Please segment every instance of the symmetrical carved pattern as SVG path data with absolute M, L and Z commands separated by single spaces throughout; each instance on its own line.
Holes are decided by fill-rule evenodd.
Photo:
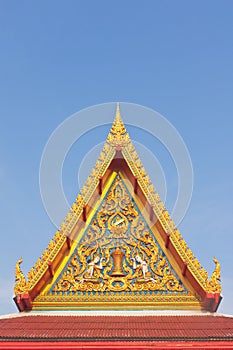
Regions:
M 107 293 L 101 293 L 101 300 L 103 302 L 102 306 L 104 309 L 104 302 L 118 302 L 118 308 L 121 302 L 126 303 L 132 303 L 134 310 L 139 305 L 136 305 L 135 300 L 140 304 L 144 305 L 148 303 L 149 305 L 153 304 L 154 309 L 157 303 L 160 308 L 162 304 L 166 305 L 174 303 L 175 298 L 176 305 L 184 306 L 185 304 L 190 307 L 194 306 L 198 307 L 200 304 L 200 300 L 196 297 L 191 295 L 183 294 L 176 295 L 174 298 L 174 292 L 167 292 L 167 294 L 162 294 L 163 292 L 150 291 L 150 293 L 145 291 L 137 292 L 133 292 L 131 291 L 127 293 L 124 291 L 114 291 Z M 43 308 L 44 303 L 47 303 L 47 305 L 51 305 L 51 303 L 58 302 L 56 303 L 62 302 L 69 306 L 69 309 L 76 309 L 77 299 L 80 303 L 93 302 L 93 305 L 100 301 L 99 292 L 92 291 L 88 292 L 93 296 L 87 300 L 87 293 L 80 291 L 77 292 L 68 294 L 61 293 L 58 295 L 48 295 L 38 296 L 35 300 L 34 304 L 36 309 L 40 309 L 40 305 Z M 54 306 L 50 306 L 51 309 L 56 308 L 55 304 L 52 305 Z M 123 306 L 125 308 L 124 303 Z
M 119 146 L 121 147 L 125 146 L 129 144 L 130 140 L 129 134 L 127 132 L 123 122 L 120 115 L 119 106 L 117 106 L 116 116 L 110 132 L 108 136 L 107 141 L 110 145 L 115 147 Z
M 104 175 L 116 153 L 116 151 L 121 149 L 123 156 L 132 172 L 138 179 L 138 183 L 165 232 L 170 233 L 170 240 L 182 259 L 187 263 L 188 268 L 204 290 L 213 293 L 218 293 L 221 291 L 220 278 L 220 266 L 216 259 L 214 261 L 216 265 L 215 270 L 209 280 L 207 272 L 199 263 L 197 259 L 189 248 L 176 227 L 149 178 L 146 173 L 127 132 L 120 115 L 119 107 L 118 105 L 115 119 L 105 144 L 97 162 L 81 191 L 62 224 L 47 248 L 35 264 L 28 274 L 28 282 L 24 277 L 20 268 L 21 260 L 16 263 L 16 278 L 15 293 L 20 294 L 31 290 L 37 283 L 46 271 L 48 267 L 48 262 L 52 262 L 66 241 L 66 237 L 70 234 L 80 218 L 82 214 L 83 208 L 91 198 L 99 183 L 99 179 Z M 163 257 L 158 253 L 156 262 L 151 266 L 150 256 L 144 259 L 145 251 L 141 248 L 135 247 L 133 242 L 137 239 L 133 230 L 134 222 L 141 224 L 138 214 L 133 217 L 133 214 L 127 216 L 124 212 L 117 217 L 108 218 L 105 223 L 102 218 L 96 217 L 96 224 L 93 224 L 90 229 L 90 234 L 94 234 L 96 227 L 111 233 L 112 239 L 112 244 L 96 247 L 96 257 L 94 251 L 90 251 L 94 259 L 99 260 L 88 270 L 88 262 L 79 260 L 82 257 L 78 251 L 74 263 L 79 262 L 84 274 L 82 283 L 78 282 L 84 289 L 87 284 L 88 274 L 92 277 L 98 275 L 97 279 L 103 278 L 103 271 L 107 271 L 106 274 L 109 277 L 112 272 L 107 270 L 107 259 L 113 261 L 114 257 L 116 263 L 122 256 L 122 264 L 121 268 L 124 272 L 124 276 L 120 276 L 118 283 L 111 284 L 109 288 L 118 289 L 129 288 L 126 283 L 121 281 L 120 278 L 126 280 L 125 275 L 129 276 L 127 280 L 132 288 L 141 287 L 153 290 L 154 278 L 159 288 L 158 277 L 169 291 L 168 285 L 156 273 L 156 266 L 162 265 Z M 126 247 L 124 247 L 124 233 L 129 231 L 132 243 L 131 249 L 134 249 L 137 254 L 133 256 L 129 254 Z M 116 248 L 114 244 L 121 242 L 123 244 L 120 248 L 121 252 L 117 251 L 115 255 L 111 255 Z M 151 274 L 150 280 L 141 282 L 139 278 L 145 278 L 147 272 Z M 146 247 L 146 241 L 139 240 L 142 246 Z M 143 263 L 139 261 L 146 261 L 146 268 L 142 269 Z M 147 241 L 150 249 L 154 248 Z M 151 236 L 146 236 L 149 241 Z M 102 248 L 102 252 L 97 254 Z M 135 262 L 136 269 L 133 268 Z M 138 255 L 137 261 L 135 256 Z M 99 270 L 96 266 L 100 266 Z M 135 277 L 130 280 L 133 275 Z M 96 237 L 99 237 L 96 232 Z M 117 223 L 115 227 L 114 222 Z
M 67 268 L 53 288 L 51 292 L 59 295 L 59 293 L 68 294 L 79 291 L 86 292 L 123 292 L 158 291 L 166 293 L 182 294 L 187 292 L 182 284 L 176 277 L 153 235 L 140 215 L 135 204 L 130 197 L 120 176 L 118 174 L 105 200 L 102 204 L 100 209 L 94 218 L 86 234 L 83 238 L 71 259 Z M 85 297 L 89 299 L 89 293 Z

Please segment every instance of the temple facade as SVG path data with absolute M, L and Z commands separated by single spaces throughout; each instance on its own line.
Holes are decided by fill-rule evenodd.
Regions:
M 18 349 L 22 348 L 76 349 L 86 348 L 113 349 L 171 349 L 175 347 L 183 348 L 208 349 L 233 348 L 233 318 L 217 314 L 217 309 L 221 300 L 220 263 L 214 256 L 213 274 L 209 276 L 183 238 L 169 214 L 149 178 L 130 139 L 117 106 L 116 115 L 105 144 L 96 164 L 72 207 L 48 246 L 26 277 L 21 270 L 22 258 L 16 264 L 16 279 L 14 300 L 19 311 L 18 313 L 0 318 L 0 348 Z

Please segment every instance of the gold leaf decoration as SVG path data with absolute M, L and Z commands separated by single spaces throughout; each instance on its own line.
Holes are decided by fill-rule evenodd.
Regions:
M 218 260 L 214 257 L 213 262 L 214 260 L 215 265 L 215 269 L 213 273 L 210 278 L 210 279 L 207 284 L 207 291 L 213 293 L 221 293 L 222 288 L 220 282 L 221 281 L 220 276 L 220 264 Z
M 16 264 L 15 271 L 15 280 L 16 284 L 14 288 L 15 295 L 24 294 L 28 292 L 28 282 L 27 282 L 25 277 L 22 271 L 21 270 L 21 265 L 22 261 L 23 261 L 21 257 L 17 262 Z
M 184 288 L 180 283 L 172 271 L 167 260 L 163 255 L 153 235 L 139 214 L 127 191 L 122 179 L 118 173 L 111 187 L 96 216 L 91 223 L 87 232 L 74 254 L 67 268 L 55 285 L 53 289 L 53 293 L 63 293 L 63 294 L 80 291 L 85 292 L 119 292 L 160 291 L 172 294 L 184 293 Z M 86 295 L 87 300 L 91 299 L 87 293 Z

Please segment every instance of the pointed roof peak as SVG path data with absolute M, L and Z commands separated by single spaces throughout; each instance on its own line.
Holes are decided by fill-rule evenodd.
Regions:
M 122 135 L 126 133 L 126 129 L 121 116 L 120 111 L 120 104 L 121 103 L 117 102 L 116 107 L 116 112 L 114 120 L 112 125 L 111 132 L 114 135 Z
M 130 142 L 130 138 L 123 121 L 120 112 L 120 105 L 118 102 L 116 105 L 116 112 L 114 120 L 109 134 L 107 140 L 107 144 L 108 142 L 111 146 L 118 147 L 126 146 Z
M 121 120 L 122 122 L 122 120 L 120 112 L 120 104 L 118 101 L 116 104 L 116 112 L 115 119 L 116 119 L 120 121 Z
M 214 258 L 215 270 L 210 277 L 189 248 L 174 223 L 149 178 L 132 143 L 122 120 L 118 102 L 114 120 L 106 142 L 96 164 L 76 200 L 46 249 L 29 272 L 26 279 L 21 269 L 22 258 L 17 262 L 15 272 L 16 276 L 15 295 L 14 299 L 20 311 L 31 310 L 60 310 L 66 308 L 71 310 L 87 308 L 116 308 L 149 309 L 153 308 L 170 309 L 200 309 L 215 312 L 221 300 L 220 267 L 218 260 Z M 105 259 L 107 253 L 109 257 L 116 245 L 125 252 L 118 257 Z M 145 261 L 150 276 L 143 274 L 142 266 Z M 119 264 L 118 275 L 109 272 Z M 103 270 L 100 275 L 94 275 L 94 267 L 97 263 L 96 270 Z M 136 254 L 140 254 L 140 261 L 133 263 L 133 259 Z M 142 275 L 135 276 L 137 265 Z M 89 283 L 91 283 L 93 293 L 89 291 Z M 89 257 L 94 259 L 89 267 Z M 169 279 L 173 274 L 173 280 Z

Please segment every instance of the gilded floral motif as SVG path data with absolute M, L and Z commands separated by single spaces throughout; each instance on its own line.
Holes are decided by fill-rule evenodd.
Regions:
M 153 235 L 140 215 L 137 208 L 128 193 L 121 177 L 117 175 L 116 179 L 96 216 L 94 218 L 87 232 L 72 258 L 67 268 L 53 288 L 53 292 L 57 293 L 62 292 L 92 291 L 99 292 L 107 292 L 124 291 L 128 292 L 145 291 L 155 291 L 181 293 L 186 293 L 185 288 L 176 277 L 163 253 L 160 249 Z

